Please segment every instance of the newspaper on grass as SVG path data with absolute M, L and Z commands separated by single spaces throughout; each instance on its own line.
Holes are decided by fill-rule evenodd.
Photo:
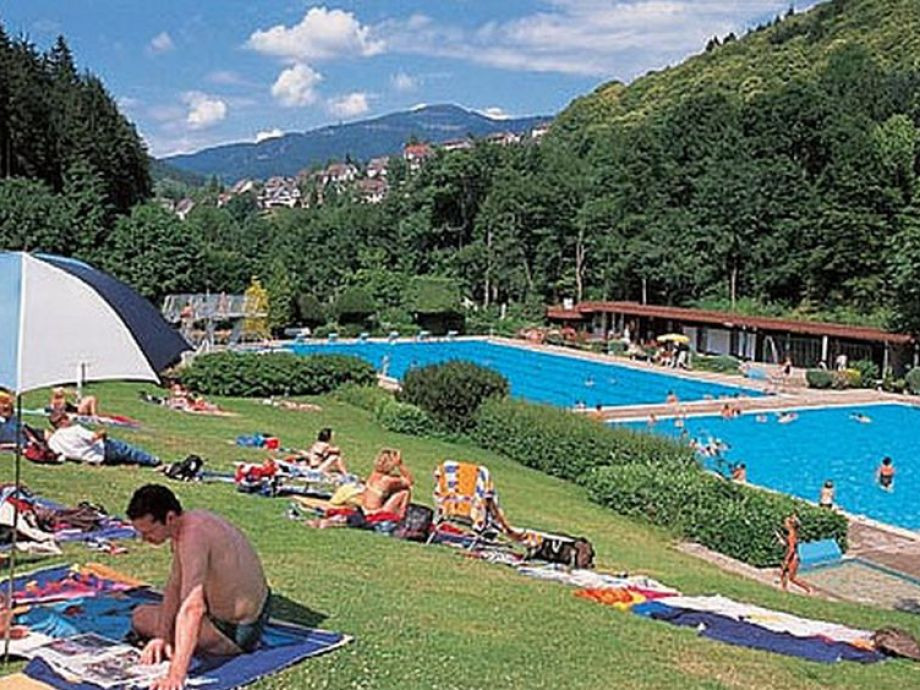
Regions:
M 41 658 L 62 675 L 105 688 L 121 687 L 129 688 L 137 687 L 146 688 L 156 679 L 166 675 L 169 666 L 168 662 L 152 665 L 141 665 L 139 651 L 133 647 L 93 633 L 88 633 L 55 640 L 34 650 L 34 655 Z

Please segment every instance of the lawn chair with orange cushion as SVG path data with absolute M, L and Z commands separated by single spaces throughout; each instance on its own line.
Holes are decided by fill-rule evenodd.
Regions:
M 470 544 L 471 548 L 484 539 L 491 539 L 499 532 L 510 533 L 510 529 L 499 506 L 497 496 L 490 472 L 487 467 L 470 463 L 447 460 L 437 466 L 434 473 L 435 486 L 434 490 L 435 510 L 433 536 L 437 534 L 439 527 L 447 523 L 462 527 L 472 532 L 473 539 Z

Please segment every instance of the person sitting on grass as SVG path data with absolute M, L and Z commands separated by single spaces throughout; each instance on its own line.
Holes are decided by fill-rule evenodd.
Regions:
M 132 464 L 148 467 L 155 467 L 161 464 L 159 459 L 145 451 L 118 440 L 108 438 L 105 430 L 94 431 L 72 422 L 67 413 L 60 411 L 50 414 L 49 422 L 53 430 L 46 440 L 50 450 L 63 458 L 95 465 L 109 465 Z
M 96 396 L 84 396 L 79 398 L 76 404 L 70 401 L 67 396 L 67 392 L 64 388 L 58 387 L 53 389 L 49 405 L 47 409 L 48 413 L 61 412 L 83 416 L 94 417 L 98 417 L 98 402 Z
M 403 463 L 400 451 L 393 449 L 382 449 L 374 461 L 374 469 L 368 477 L 360 496 L 360 503 L 356 511 L 350 511 L 346 514 L 337 511 L 328 517 L 306 522 L 312 527 L 321 528 L 345 526 L 361 528 L 369 527 L 379 520 L 402 521 L 411 498 L 411 490 L 414 484 L 413 476 Z
M 155 664 L 170 660 L 167 675 L 154 681 L 151 690 L 182 690 L 194 652 L 217 656 L 233 656 L 254 651 L 258 647 L 270 612 L 270 593 L 260 559 L 246 537 L 233 525 L 218 515 L 202 510 L 184 511 L 176 496 L 165 486 L 149 484 L 138 489 L 129 502 L 127 516 L 144 541 L 157 546 L 170 540 L 172 553 L 172 565 L 161 603 L 137 606 L 132 615 L 132 627 L 135 634 L 147 640 L 140 657 L 143 664 Z
M 331 444 L 333 433 L 332 429 L 327 427 L 320 430 L 317 435 L 317 439 L 306 452 L 301 454 L 311 468 L 325 473 L 336 472 L 345 475 L 349 473 L 344 463 L 340 448 Z

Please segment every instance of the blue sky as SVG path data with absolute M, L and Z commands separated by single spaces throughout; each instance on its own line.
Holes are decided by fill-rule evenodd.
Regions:
M 556 113 L 574 98 L 611 79 L 629 80 L 699 52 L 709 37 L 743 30 L 788 9 L 790 0 L 357 0 L 319 3 L 291 0 L 0 0 L 0 20 L 9 36 L 25 36 L 43 51 L 64 34 L 81 68 L 100 76 L 156 156 L 194 151 L 214 144 L 244 141 L 407 109 L 422 103 L 451 102 L 498 117 Z M 816 0 L 799 0 L 793 4 L 801 11 L 815 4 Z

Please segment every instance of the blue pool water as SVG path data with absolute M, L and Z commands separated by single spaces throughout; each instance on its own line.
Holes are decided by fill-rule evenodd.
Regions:
M 920 407 L 893 404 L 798 411 L 798 419 L 785 425 L 777 423 L 775 414 L 767 414 L 767 422 L 759 422 L 753 412 L 732 420 L 710 417 L 688 418 L 685 423 L 690 437 L 706 440 L 712 436 L 730 445 L 724 455 L 727 462 L 745 462 L 749 482 L 814 501 L 818 500 L 821 487 L 826 480 L 833 480 L 836 490 L 836 503 L 846 511 L 910 529 L 920 528 Z M 876 472 L 882 457 L 891 456 L 896 470 L 893 490 L 889 492 L 880 488 L 876 481 Z M 661 420 L 653 428 L 655 433 L 677 437 L 681 431 L 669 420 Z M 867 414 L 872 420 L 868 425 L 854 421 L 850 416 L 857 413 Z M 702 458 L 711 469 L 721 469 L 713 458 Z M 630 423 L 633 428 L 647 430 L 646 423 Z
M 466 360 L 497 370 L 508 379 L 513 396 L 566 407 L 572 406 L 582 400 L 588 407 L 656 403 L 663 403 L 669 391 L 674 391 L 681 401 L 701 400 L 708 396 L 759 395 L 757 391 L 671 376 L 651 370 L 647 371 L 606 363 L 475 340 L 426 342 L 368 342 L 295 344 L 288 347 L 298 354 L 335 353 L 359 356 L 372 364 L 378 371 L 382 370 L 384 356 L 388 358 L 387 374 L 400 380 L 408 369 L 451 360 Z

